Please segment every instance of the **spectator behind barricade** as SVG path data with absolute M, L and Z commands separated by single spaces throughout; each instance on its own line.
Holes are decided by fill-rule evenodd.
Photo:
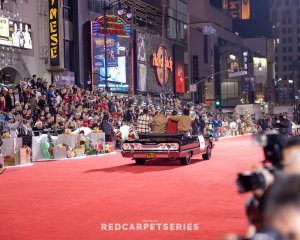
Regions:
M 149 133 L 151 132 L 150 125 L 151 117 L 148 113 L 148 109 L 144 109 L 142 115 L 138 117 L 137 122 L 137 132 L 140 133 Z
M 189 116 L 190 114 L 189 109 L 183 109 L 183 115 L 177 116 L 171 116 L 170 119 L 178 122 L 178 132 L 181 133 L 189 133 L 190 131 L 192 121 L 190 117 Z
M 37 85 L 37 76 L 35 75 L 34 74 L 31 80 L 31 82 L 30 82 L 32 87 Z
M 15 102 L 14 91 L 11 87 L 8 91 L 8 92 L 5 96 L 5 110 L 6 112 L 10 112 L 15 106 Z
M 150 123 L 153 127 L 153 133 L 158 133 L 163 134 L 161 133 L 166 133 L 167 124 L 168 120 L 165 116 L 165 112 L 163 111 L 159 111 L 157 115 L 153 117 Z
M 109 123 L 109 119 L 108 115 L 105 115 L 102 122 L 102 127 L 101 127 L 103 132 L 105 133 L 105 141 L 109 141 L 112 139 L 110 139 L 113 133 L 113 128 L 110 122 Z
M 42 121 L 37 121 L 32 129 L 35 136 L 39 136 L 44 130 L 44 126 Z
M 17 117 L 16 122 L 13 122 L 13 118 L 11 116 L 7 116 L 4 118 L 5 122 L 4 127 L 4 131 L 8 132 L 11 136 L 13 138 L 17 138 L 18 134 L 18 126 L 19 128 L 21 121 L 22 123 L 22 119 L 19 115 L 18 118 Z
M 5 102 L 5 98 L 2 94 L 0 97 L 0 111 L 4 111 L 5 109 L 5 104 L 6 106 Z
M 222 122 L 216 115 L 212 121 L 212 125 L 214 132 L 214 138 L 217 142 L 220 136 L 220 129 L 222 126 Z
M 169 134 L 173 134 L 178 133 L 178 122 L 173 120 L 170 119 L 172 118 L 169 118 L 167 124 L 167 133 Z M 175 110 L 172 111 L 172 116 L 176 116 L 177 115 L 177 111 Z

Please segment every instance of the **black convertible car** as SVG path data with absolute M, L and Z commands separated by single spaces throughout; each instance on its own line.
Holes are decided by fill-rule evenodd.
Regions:
M 125 141 L 122 147 L 122 156 L 135 160 L 138 165 L 144 165 L 147 160 L 154 159 L 171 159 L 175 160 L 178 159 L 182 165 L 190 165 L 192 157 L 196 156 L 201 154 L 204 160 L 209 160 L 211 156 L 214 145 L 212 136 L 202 137 L 204 136 L 193 136 L 189 137 L 184 134 L 140 134 L 138 140 L 133 140 Z

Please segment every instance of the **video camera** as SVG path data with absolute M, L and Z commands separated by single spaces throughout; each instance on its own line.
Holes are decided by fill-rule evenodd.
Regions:
M 278 171 L 282 169 L 283 150 L 285 146 L 288 139 L 286 136 L 275 134 L 266 134 L 262 135 L 255 135 L 253 138 L 255 145 L 262 146 L 263 148 L 265 159 L 263 162 L 263 166 L 267 171 L 273 175 Z M 239 193 L 244 193 L 258 189 L 264 190 L 267 186 L 266 185 L 266 180 L 264 175 L 260 172 L 245 172 L 238 174 L 238 178 L 236 182 L 238 187 Z M 271 166 L 266 165 L 270 162 Z

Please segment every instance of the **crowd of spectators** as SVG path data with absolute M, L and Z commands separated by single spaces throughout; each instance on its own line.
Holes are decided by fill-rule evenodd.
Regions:
M 8 88 L 3 86 L 1 90 L 0 103 L 0 111 L 5 112 L 4 125 L 4 130 L 15 136 L 21 133 L 38 135 L 41 133 L 51 131 L 55 133 L 62 133 L 66 129 L 75 129 L 83 127 L 87 127 L 92 129 L 97 128 L 101 129 L 106 135 L 106 140 L 111 140 L 119 131 L 123 139 L 128 138 L 128 135 L 133 132 L 133 135 L 146 132 L 170 133 L 191 131 L 193 134 L 205 133 L 207 129 L 214 130 L 214 117 L 220 120 L 218 136 L 224 136 L 242 134 L 251 132 L 253 128 L 249 120 L 236 114 L 231 115 L 225 114 L 218 114 L 209 107 L 181 101 L 171 95 L 156 98 L 149 96 L 135 96 L 131 97 L 119 95 L 111 95 L 100 90 L 92 91 L 80 88 L 76 86 L 68 86 L 58 87 L 53 84 L 48 86 L 46 80 L 34 76 L 31 78 L 27 78 Z M 189 114 L 190 123 L 187 118 L 183 121 L 178 118 Z

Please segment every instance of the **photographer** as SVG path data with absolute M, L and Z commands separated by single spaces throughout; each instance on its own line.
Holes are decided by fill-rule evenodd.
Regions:
M 285 237 L 277 238 L 270 238 L 270 240 L 277 239 L 283 239 L 296 240 L 300 239 L 300 175 L 286 175 L 276 180 L 276 182 L 269 188 L 264 197 L 261 208 L 262 209 L 264 225 L 276 232 Z
M 287 113 L 283 113 L 283 115 L 282 113 L 276 121 L 277 126 L 278 124 L 279 129 L 279 133 L 283 135 L 291 135 L 292 131 L 291 132 L 292 125 L 290 121 L 288 119 Z
M 290 173 L 295 174 L 300 174 L 300 136 L 295 136 L 290 138 L 283 152 L 283 162 L 282 162 L 285 175 Z

